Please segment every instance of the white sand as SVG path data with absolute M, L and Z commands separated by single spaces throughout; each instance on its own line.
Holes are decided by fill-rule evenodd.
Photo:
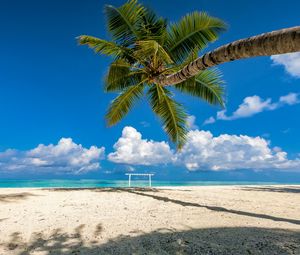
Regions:
M 208 187 L 177 187 L 170 189 L 163 188 L 151 191 L 127 189 L 88 189 L 78 190 L 34 189 L 0 189 L 0 254 L 139 254 L 300 254 L 300 186 L 212 186 Z

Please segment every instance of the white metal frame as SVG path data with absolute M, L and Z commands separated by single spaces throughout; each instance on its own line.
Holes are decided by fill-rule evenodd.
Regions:
M 148 176 L 149 178 L 149 187 L 153 186 L 152 185 L 152 176 L 154 176 L 154 174 L 150 174 L 138 173 L 127 173 L 124 175 L 128 175 L 128 187 L 131 187 L 131 176 Z

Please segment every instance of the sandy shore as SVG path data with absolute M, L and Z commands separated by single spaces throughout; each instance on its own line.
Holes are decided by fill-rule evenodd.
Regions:
M 300 186 L 213 186 L 209 187 L 178 187 L 171 189 L 164 188 L 151 190 L 133 189 L 84 189 L 80 190 L 72 189 L 68 190 L 60 189 L 0 189 L 0 254 L 146 254 L 300 254 Z

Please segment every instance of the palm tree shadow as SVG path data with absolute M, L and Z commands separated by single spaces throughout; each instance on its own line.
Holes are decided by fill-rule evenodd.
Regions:
M 180 205 L 185 207 L 188 206 L 194 207 L 205 208 L 213 211 L 222 212 L 239 215 L 258 218 L 262 219 L 266 219 L 275 221 L 292 223 L 293 224 L 300 225 L 300 220 L 296 219 L 290 219 L 281 217 L 271 216 L 271 215 L 248 212 L 237 210 L 224 208 L 224 207 L 215 206 L 203 205 L 196 203 L 183 201 L 153 194 L 151 193 L 156 193 L 161 191 L 164 189 L 146 188 L 53 188 L 46 190 L 55 191 L 63 191 L 67 192 L 69 191 L 86 190 L 90 190 L 96 192 L 126 192 L 134 194 L 153 198 L 154 199 L 165 202 L 169 202 Z
M 271 255 L 282 254 L 300 254 L 300 232 L 278 229 L 252 228 L 245 227 L 229 228 L 218 228 L 196 229 L 181 231 L 154 231 L 149 233 L 136 236 L 122 235 L 109 240 L 104 243 L 100 243 L 96 240 L 85 241 L 83 231 L 84 225 L 80 225 L 75 230 L 73 234 L 65 233 L 60 229 L 54 229 L 50 236 L 46 236 L 41 233 L 35 233 L 29 243 L 20 243 L 20 233 L 15 233 L 11 236 L 11 240 L 6 244 L 2 244 L 7 251 L 9 250 L 18 255 L 43 254 L 47 255 L 50 254 L 62 255 L 79 254 L 89 255 L 96 254 L 100 255 L 109 254 L 119 255 L 128 254 L 221 254 L 225 255 L 230 254 L 238 254 L 242 255 L 257 254 Z
M 177 204 L 183 206 L 187 206 L 205 208 L 213 211 L 230 213 L 233 214 L 241 215 L 245 216 L 271 220 L 276 221 L 286 222 L 294 224 L 300 225 L 300 220 L 295 219 L 291 219 L 273 216 L 264 214 L 260 214 L 251 212 L 240 211 L 240 210 L 229 209 L 222 207 L 215 206 L 203 205 L 197 203 L 181 201 L 182 200 L 172 199 L 167 197 L 159 196 L 151 194 L 147 194 L 142 192 L 138 192 L 134 190 L 125 190 L 128 192 L 143 196 L 150 197 L 157 200 L 165 202 L 169 202 Z
M 276 187 L 271 186 L 267 186 L 265 187 L 242 187 L 241 189 L 245 191 L 255 191 L 270 192 L 287 193 L 300 193 L 300 186 L 281 187 L 276 186 Z
M 82 236 L 82 232 L 85 226 L 83 223 L 74 229 L 74 233 L 67 233 L 63 232 L 61 228 L 54 229 L 48 237 L 41 232 L 37 232 L 33 233 L 31 239 L 32 241 L 28 243 L 24 242 L 20 233 L 19 232 L 15 232 L 11 235 L 10 240 L 8 243 L 1 245 L 7 250 L 13 250 L 17 251 L 13 254 L 24 255 L 28 255 L 36 252 L 44 254 L 78 254 L 77 251 L 84 247 L 84 241 Z M 67 250 L 73 253 L 66 252 Z
M 20 192 L 22 193 L 5 194 L 0 194 L 0 202 L 6 203 L 15 202 L 22 200 L 28 199 L 30 197 L 37 196 L 41 196 L 28 192 Z
M 169 191 L 171 189 L 164 189 L 158 188 L 160 189 L 154 188 L 146 188 L 140 187 L 124 188 L 114 187 L 100 188 L 96 187 L 94 187 L 89 188 L 46 188 L 42 189 L 45 190 L 55 192 L 66 192 L 75 191 L 86 190 L 96 192 L 104 192 L 102 193 L 111 192 L 117 192 L 132 191 L 151 192 L 159 192 L 164 190 L 168 190 Z M 180 191 L 192 191 L 190 190 L 186 190 L 180 189 Z

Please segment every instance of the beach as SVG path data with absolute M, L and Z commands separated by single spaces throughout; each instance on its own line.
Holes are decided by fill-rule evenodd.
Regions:
M 300 186 L 294 185 L 271 185 L 269 186 L 213 186 L 191 187 L 162 187 L 153 189 L 131 188 L 62 189 L 54 188 L 0 188 L 0 254 L 131 254 L 300 254 Z

